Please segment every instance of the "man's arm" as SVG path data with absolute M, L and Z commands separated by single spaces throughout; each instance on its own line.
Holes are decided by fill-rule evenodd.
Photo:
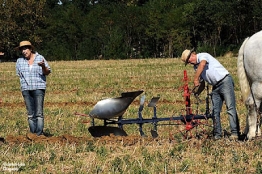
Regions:
M 197 69 L 195 73 L 194 80 L 194 86 L 199 86 L 200 84 L 199 80 L 200 76 L 203 71 L 206 64 L 206 60 L 202 60 L 199 64 Z

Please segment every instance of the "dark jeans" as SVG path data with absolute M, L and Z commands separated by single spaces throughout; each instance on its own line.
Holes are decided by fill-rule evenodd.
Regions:
M 44 102 L 45 90 L 43 89 L 39 89 L 35 90 L 30 90 L 22 91 L 22 93 L 26 106 L 28 116 L 28 120 L 30 131 L 30 132 L 35 133 L 38 135 L 40 135 L 43 133 L 44 123 L 43 106 Z
M 239 134 L 239 122 L 236 109 L 235 95 L 234 90 L 234 85 L 232 77 L 229 74 L 227 77 L 223 79 L 220 83 L 214 86 L 211 94 L 212 98 L 213 106 L 214 126 L 214 135 L 217 136 L 222 136 L 222 130 L 220 118 L 220 114 L 222 107 L 223 101 L 225 101 L 226 106 L 228 115 L 229 117 L 229 122 L 232 135 L 233 134 Z

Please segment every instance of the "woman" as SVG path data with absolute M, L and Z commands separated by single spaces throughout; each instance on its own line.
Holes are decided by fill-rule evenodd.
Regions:
M 34 46 L 28 41 L 22 41 L 16 49 L 22 53 L 22 57 L 18 58 L 16 64 L 16 74 L 19 75 L 22 94 L 25 102 L 28 116 L 28 121 L 31 134 L 32 133 L 39 135 L 43 135 L 44 121 L 43 106 L 46 87 L 46 76 L 51 73 L 51 69 L 44 57 L 38 53 L 34 51 Z

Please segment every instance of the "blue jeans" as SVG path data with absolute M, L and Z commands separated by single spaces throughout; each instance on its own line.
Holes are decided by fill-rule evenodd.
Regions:
M 229 75 L 223 79 L 220 83 L 214 86 L 213 87 L 211 95 L 213 105 L 213 109 L 212 113 L 214 117 L 213 124 L 214 122 L 214 135 L 217 136 L 221 136 L 222 138 L 222 129 L 221 125 L 220 114 L 222 107 L 223 101 L 225 101 L 226 106 L 228 115 L 229 117 L 229 121 L 231 132 L 231 134 L 239 135 L 239 122 L 237 113 L 236 108 L 235 96 L 234 89 L 234 83 L 232 78 L 231 75 Z
M 39 89 L 35 90 L 30 90 L 22 91 L 22 93 L 26 106 L 28 117 L 28 121 L 31 134 L 32 133 L 37 133 L 35 134 L 40 135 L 43 133 L 44 123 L 43 106 L 44 102 L 45 90 L 43 89 Z

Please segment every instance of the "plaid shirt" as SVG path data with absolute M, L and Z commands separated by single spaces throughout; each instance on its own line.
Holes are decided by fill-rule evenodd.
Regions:
M 31 69 L 26 58 L 22 57 L 17 59 L 16 66 L 16 73 L 20 78 L 21 91 L 27 90 L 46 89 L 46 75 L 43 74 L 42 67 L 38 65 L 38 62 L 41 62 L 44 58 L 45 65 L 51 72 L 51 69 L 44 57 L 36 52 L 36 55 L 33 63 Z

